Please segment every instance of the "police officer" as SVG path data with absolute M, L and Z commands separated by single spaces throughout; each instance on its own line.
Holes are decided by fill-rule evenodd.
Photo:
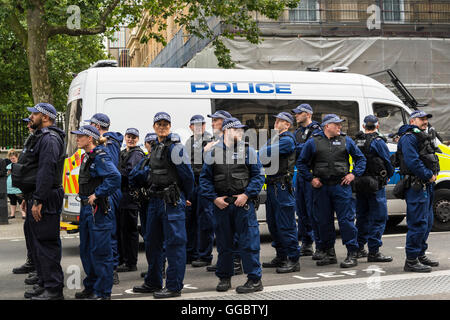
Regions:
M 27 217 L 31 235 L 34 254 L 33 258 L 41 285 L 44 289 L 40 294 L 30 297 L 35 300 L 57 300 L 64 299 L 63 292 L 63 272 L 61 266 L 60 216 L 62 207 L 64 192 L 61 185 L 63 166 L 65 157 L 64 142 L 65 133 L 54 125 L 57 113 L 55 108 L 51 104 L 45 103 L 39 103 L 33 107 L 27 109 L 31 112 L 30 119 L 30 126 L 34 130 L 34 134 L 25 148 L 18 162 L 12 168 L 13 186 L 21 189 L 27 202 Z
M 405 194 L 405 198 L 407 206 L 407 220 L 408 230 L 406 240 L 406 259 L 404 267 L 404 271 L 416 272 L 431 272 L 433 267 L 437 267 L 439 262 L 431 259 L 425 255 L 426 251 L 428 247 L 427 240 L 433 224 L 433 210 L 432 206 L 435 181 L 440 170 L 439 161 L 435 153 L 437 150 L 430 136 L 425 131 L 428 125 L 428 119 L 433 116 L 423 111 L 417 110 L 410 114 L 409 125 L 404 125 L 400 128 L 398 133 L 400 137 L 398 145 L 397 155 L 400 163 L 400 174 L 406 177 L 408 182 Z
M 321 247 L 321 243 L 316 218 L 313 212 L 312 189 L 310 182 L 306 181 L 297 171 L 296 180 L 296 199 L 298 222 L 298 232 L 299 238 L 302 242 L 300 256 L 312 256 L 312 260 L 319 260 L 323 258 L 325 254 Z M 298 159 L 304 144 L 312 135 L 321 131 L 320 124 L 312 119 L 313 109 L 309 104 L 303 103 L 291 111 L 295 114 L 296 121 L 299 125 L 294 134 L 295 136 L 297 145 L 296 150 L 296 157 Z M 313 252 L 312 245 L 315 241 L 317 251 Z
M 200 191 L 203 196 L 214 203 L 214 211 L 216 226 L 215 230 L 218 256 L 216 275 L 220 280 L 216 288 L 217 291 L 226 291 L 231 288 L 231 278 L 234 273 L 233 254 L 235 234 L 237 234 L 239 251 L 248 280 L 244 285 L 236 288 L 237 293 L 249 293 L 263 290 L 261 279 L 261 265 L 259 260 L 260 244 L 259 230 L 253 200 L 256 199 L 264 183 L 264 177 L 261 173 L 262 166 L 254 149 L 245 144 L 242 140 L 245 126 L 236 118 L 228 118 L 223 121 L 224 138 L 207 154 L 200 178 Z
M 75 294 L 75 299 L 104 300 L 110 300 L 113 283 L 113 275 L 114 267 L 111 234 L 115 218 L 110 208 L 110 203 L 108 199 L 120 186 L 121 177 L 105 146 L 99 145 L 100 133 L 94 126 L 86 125 L 70 133 L 77 135 L 77 147 L 85 150 L 80 168 L 79 177 L 79 195 L 81 204 L 80 217 L 80 257 L 87 277 L 83 280 L 84 290 Z
M 126 149 L 122 150 L 119 155 L 119 171 L 122 177 L 121 186 L 122 196 L 119 207 L 119 220 L 118 229 L 120 236 L 120 255 L 123 259 L 124 264 L 117 266 L 117 272 L 128 272 L 137 270 L 137 264 L 139 240 L 138 221 L 139 209 L 139 201 L 134 198 L 131 191 L 128 178 L 132 170 L 141 160 L 145 155 L 141 148 L 137 144 L 139 140 L 139 131 L 135 128 L 128 128 L 125 133 Z
M 150 171 L 151 187 L 150 196 L 155 201 L 150 201 L 147 228 L 149 236 L 147 240 L 150 245 L 150 259 L 148 271 L 145 281 L 147 292 L 153 292 L 154 298 L 166 298 L 180 296 L 186 267 L 186 244 L 187 240 L 185 222 L 185 211 L 186 205 L 190 205 L 193 198 L 194 182 L 194 176 L 185 150 L 178 135 L 170 132 L 171 124 L 171 116 L 164 112 L 159 112 L 155 115 L 153 127 L 157 135 L 158 139 L 152 149 L 150 157 Z M 166 272 L 166 286 L 162 290 L 163 246 L 165 242 L 168 265 Z
M 206 123 L 204 117 L 200 115 L 195 115 L 191 117 L 189 127 L 193 134 L 186 143 L 186 149 L 190 157 L 192 169 L 194 173 L 195 182 L 194 197 L 191 206 L 186 208 L 186 225 L 188 242 L 187 245 L 187 256 L 198 257 L 192 261 L 192 267 L 202 267 L 210 265 L 213 257 L 212 252 L 214 239 L 213 212 L 213 204 L 209 201 L 201 196 L 199 189 L 199 179 L 203 164 L 203 149 L 212 139 L 211 134 L 206 131 Z
M 389 178 L 393 175 L 394 170 L 390 161 L 390 153 L 386 143 L 386 139 L 377 132 L 379 127 L 378 122 L 378 118 L 373 115 L 369 115 L 364 118 L 364 132 L 360 131 L 356 136 L 356 143 L 359 148 L 367 159 L 366 168 L 364 175 L 355 179 L 354 184 L 356 195 L 356 225 L 358 232 L 358 243 L 359 245 L 358 258 L 367 257 L 369 262 L 391 262 L 393 259 L 389 256 L 385 256 L 378 251 L 382 244 L 381 238 L 385 229 L 388 214 L 385 187 Z M 368 242 L 369 254 L 363 247 Z
M 341 133 L 342 124 L 343 120 L 334 114 L 327 114 L 323 119 L 322 125 L 323 131 L 313 135 L 305 144 L 300 155 L 299 163 L 300 174 L 304 176 L 306 181 L 311 181 L 313 189 L 313 197 L 314 213 L 317 217 L 319 229 L 319 235 L 327 255 L 315 263 L 319 266 L 337 263 L 334 247 L 336 236 L 334 225 L 334 210 L 336 214 L 343 243 L 347 248 L 347 258 L 339 265 L 343 268 L 353 267 L 357 265 L 357 253 L 359 249 L 357 238 L 357 230 L 354 224 L 355 213 L 350 183 L 354 180 L 356 176 L 361 176 L 365 172 L 366 159 L 352 139 Z M 352 173 L 350 170 L 349 156 L 351 154 L 354 164 Z
M 123 135 L 119 132 L 109 132 L 110 123 L 110 119 L 106 114 L 100 113 L 96 113 L 90 119 L 85 121 L 96 128 L 102 137 L 106 138 L 106 148 L 114 165 L 118 168 L 120 150 L 123 142 Z M 109 197 L 111 210 L 115 219 L 113 223 L 112 236 L 112 245 L 114 265 L 114 284 L 119 284 L 119 277 L 117 271 L 116 271 L 119 264 L 119 246 L 118 241 L 120 241 L 117 228 L 119 217 L 119 206 L 122 195 L 120 187 Z
M 276 267 L 277 273 L 285 273 L 299 271 L 300 267 L 299 259 L 300 253 L 295 215 L 295 201 L 293 183 L 294 168 L 296 159 L 295 140 L 294 134 L 288 131 L 293 124 L 294 119 L 290 113 L 286 112 L 280 112 L 276 117 L 274 128 L 278 133 L 272 140 L 265 144 L 259 151 L 260 158 L 266 168 L 266 183 L 267 187 L 266 216 L 269 231 L 273 240 L 272 246 L 276 249 L 276 256 L 271 262 L 264 264 L 263 262 L 263 267 Z

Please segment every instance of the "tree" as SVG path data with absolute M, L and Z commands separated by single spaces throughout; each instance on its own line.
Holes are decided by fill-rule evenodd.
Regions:
M 216 55 L 221 67 L 233 67 L 229 52 L 219 38 L 214 38 L 214 34 L 208 25 L 208 18 L 217 17 L 225 24 L 231 26 L 234 32 L 227 31 L 222 35 L 231 39 L 235 35 L 243 36 L 253 44 L 259 41 L 257 24 L 253 19 L 251 13 L 257 12 L 273 19 L 277 19 L 285 7 L 295 7 L 300 0 L 201 0 L 197 1 L 187 0 L 68 0 L 0 0 L 2 5 L 0 14 L 5 16 L 9 26 L 27 53 L 27 58 L 34 102 L 53 102 L 52 86 L 49 77 L 49 69 L 47 61 L 47 50 L 50 39 L 59 35 L 80 36 L 102 34 L 111 35 L 114 29 L 121 25 L 126 24 L 132 27 L 140 22 L 144 11 L 150 15 L 146 27 L 150 30 L 149 37 L 154 38 L 164 44 L 164 39 L 160 33 L 167 27 L 166 20 L 170 17 L 175 17 L 175 21 L 191 35 L 203 38 L 211 38 L 216 48 Z M 152 31 L 156 25 L 156 31 Z

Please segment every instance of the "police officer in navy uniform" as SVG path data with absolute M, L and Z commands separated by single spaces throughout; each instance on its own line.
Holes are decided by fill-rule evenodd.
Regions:
M 209 201 L 201 196 L 199 189 L 199 179 L 203 164 L 204 147 L 212 140 L 212 135 L 206 131 L 206 123 L 203 115 L 195 115 L 191 117 L 189 127 L 193 134 L 186 142 L 186 149 L 189 155 L 191 166 L 194 173 L 195 182 L 194 197 L 191 206 L 186 208 L 186 226 L 188 239 L 187 248 L 187 256 L 196 257 L 192 262 L 192 267 L 204 267 L 210 265 L 213 257 L 212 252 L 214 239 L 213 212 L 213 204 Z
M 437 267 L 440 263 L 426 256 L 426 251 L 428 247 L 427 240 L 433 224 L 433 205 L 434 187 L 437 176 L 440 170 L 438 157 L 435 153 L 437 149 L 432 138 L 426 131 L 428 124 L 428 120 L 432 115 L 420 110 L 416 110 L 410 116 L 408 125 L 403 125 L 398 132 L 400 139 L 398 143 L 397 157 L 400 165 L 400 174 L 407 179 L 405 198 L 407 206 L 407 221 L 408 229 L 405 248 L 406 254 L 406 259 L 404 267 L 404 271 L 415 272 L 431 272 L 433 267 Z
M 263 262 L 263 267 L 276 267 L 277 273 L 284 273 L 300 271 L 300 265 L 299 261 L 300 253 L 295 215 L 295 201 L 293 184 L 293 180 L 296 157 L 296 146 L 294 134 L 288 131 L 293 124 L 294 120 L 291 114 L 287 112 L 282 112 L 275 116 L 276 120 L 273 128 L 279 133 L 274 137 L 259 150 L 259 156 L 266 170 L 267 199 L 266 202 L 266 218 L 270 234 L 273 240 L 272 245 L 276 251 L 276 256 L 271 262 L 264 264 Z
M 110 300 L 113 283 L 114 266 L 111 234 L 115 219 L 110 207 L 109 197 L 120 187 L 121 176 L 104 145 L 100 145 L 100 133 L 94 126 L 86 125 L 70 133 L 77 135 L 77 142 L 78 148 L 84 149 L 79 175 L 79 195 L 81 204 L 80 217 L 80 256 L 86 276 L 83 282 L 85 289 L 75 294 L 75 299 L 102 300 Z
M 12 170 L 13 186 L 21 189 L 27 202 L 27 217 L 32 237 L 34 252 L 33 258 L 42 290 L 37 291 L 31 298 L 35 300 L 57 300 L 64 299 L 63 293 L 64 277 L 61 265 L 60 215 L 62 210 L 64 192 L 61 184 L 62 180 L 62 174 L 65 156 L 64 143 L 65 133 L 59 128 L 54 125 L 57 114 L 55 109 L 50 103 L 39 103 L 33 107 L 27 109 L 32 112 L 29 118 L 31 127 L 35 131 L 30 142 L 17 163 L 13 165 Z
M 389 256 L 385 256 L 378 251 L 382 244 L 381 238 L 384 232 L 388 215 L 385 187 L 389 178 L 393 175 L 394 171 L 393 167 L 390 161 L 390 153 L 386 143 L 386 138 L 380 135 L 377 131 L 379 127 L 378 118 L 373 115 L 369 115 L 364 118 L 364 132 L 360 131 L 356 136 L 355 142 L 366 158 L 367 159 L 366 168 L 363 176 L 356 178 L 354 182 L 354 186 L 356 193 L 356 226 L 358 230 L 358 243 L 359 245 L 358 258 L 367 257 L 368 262 L 390 262 L 394 259 Z M 368 245 L 369 253 L 364 248 L 366 242 Z
M 194 176 L 184 147 L 180 142 L 180 137 L 176 134 L 170 132 L 171 124 L 171 116 L 165 112 L 159 112 L 155 115 L 153 127 L 158 138 L 152 149 L 150 157 L 150 174 L 151 184 L 150 197 L 155 199 L 149 202 L 149 213 L 147 224 L 149 236 L 147 240 L 150 245 L 150 259 L 148 271 L 145 281 L 147 292 L 153 292 L 154 298 L 167 298 L 181 296 L 186 266 L 186 245 L 187 239 L 185 223 L 185 207 L 190 205 L 193 198 L 194 184 Z M 165 244 L 165 249 L 168 265 L 166 272 L 166 286 L 162 289 L 162 273 L 164 253 L 162 244 Z
M 235 234 L 237 235 L 239 252 L 248 281 L 243 285 L 236 288 L 237 293 L 249 293 L 263 290 L 261 279 L 261 265 L 259 260 L 260 240 L 258 223 L 253 202 L 260 192 L 264 183 L 264 177 L 261 171 L 262 167 L 257 152 L 242 141 L 245 126 L 236 118 L 228 118 L 223 121 L 224 138 L 207 154 L 200 178 L 200 191 L 203 196 L 214 203 L 215 229 L 218 257 L 216 275 L 220 280 L 216 288 L 218 292 L 225 291 L 231 288 L 231 278 L 234 274 L 233 254 Z
M 302 242 L 300 253 L 301 256 L 312 256 L 312 260 L 320 260 L 325 256 L 325 252 L 322 250 L 318 227 L 317 219 L 313 212 L 312 189 L 310 182 L 305 180 L 297 170 L 296 181 L 296 199 L 298 222 L 298 232 L 299 238 Z M 313 109 L 309 104 L 304 103 L 291 110 L 295 114 L 296 122 L 300 125 L 294 133 L 296 140 L 296 156 L 298 160 L 305 142 L 314 134 L 322 131 L 320 124 L 312 119 Z M 312 246 L 314 241 L 316 248 L 314 253 Z
M 128 272 L 137 270 L 137 264 L 139 240 L 138 221 L 138 217 L 140 208 L 140 204 L 132 195 L 128 177 L 133 168 L 138 164 L 145 155 L 141 148 L 137 144 L 139 140 L 139 131 L 135 128 L 128 128 L 125 133 L 126 148 L 119 153 L 119 171 L 122 177 L 121 186 L 122 196 L 119 207 L 119 219 L 118 230 L 120 235 L 119 250 L 124 263 L 117 267 L 117 272 Z
M 106 138 L 106 148 L 115 166 L 118 168 L 119 156 L 124 136 L 119 132 L 113 132 L 109 131 L 110 123 L 110 119 L 106 114 L 100 113 L 96 113 L 90 119 L 85 121 L 97 129 L 102 137 Z M 119 277 L 117 271 L 116 271 L 119 264 L 118 235 L 117 226 L 119 218 L 119 206 L 122 195 L 120 187 L 109 197 L 111 210 L 115 219 L 113 223 L 112 236 L 112 244 L 114 264 L 114 284 L 119 284 Z
M 314 213 L 317 217 L 320 236 L 326 256 L 315 263 L 319 266 L 337 263 L 334 247 L 336 236 L 334 225 L 334 210 L 336 213 L 343 243 L 347 248 L 347 258 L 339 265 L 343 268 L 349 268 L 357 265 L 357 253 L 359 249 L 357 238 L 357 230 L 354 223 L 355 213 L 352 191 L 350 184 L 357 176 L 361 176 L 365 172 L 366 159 L 352 139 L 341 132 L 343 120 L 334 114 L 327 114 L 323 119 L 322 125 L 323 131 L 316 134 L 306 142 L 300 155 L 299 164 L 300 173 L 307 181 L 311 181 L 313 189 L 313 197 Z M 353 170 L 351 173 L 349 159 L 350 154 L 354 163 Z

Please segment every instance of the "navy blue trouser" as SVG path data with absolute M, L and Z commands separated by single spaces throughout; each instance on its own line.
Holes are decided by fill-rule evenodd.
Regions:
M 326 250 L 335 246 L 336 234 L 334 224 L 334 212 L 336 212 L 338 222 L 342 241 L 349 252 L 354 252 L 359 250 L 357 239 L 357 230 L 354 223 L 355 217 L 355 210 L 351 187 L 352 186 L 336 184 L 337 185 L 324 185 L 319 188 L 313 188 L 313 197 L 314 213 L 317 217 L 318 222 L 319 234 L 322 244 L 322 250 Z
M 311 183 L 305 180 L 298 175 L 297 174 L 296 185 L 296 210 L 298 218 L 298 235 L 303 244 L 311 244 L 315 241 L 317 249 L 321 249 L 321 243 L 320 239 L 317 219 L 313 211 L 313 201 L 312 188 Z
M 61 265 L 62 251 L 60 236 L 60 214 L 62 210 L 63 195 L 65 194 L 61 188 L 51 190 L 48 201 L 43 204 L 41 211 L 41 220 L 37 222 L 32 215 L 32 201 L 27 201 L 27 219 L 29 219 L 29 225 L 34 256 L 33 256 L 38 276 L 41 280 L 40 284 L 47 289 L 53 291 L 60 291 L 64 286 L 64 276 Z M 46 207 L 51 205 L 51 210 Z
M 295 219 L 295 198 L 282 183 L 267 184 L 266 217 L 269 231 L 273 240 L 272 245 L 275 248 L 277 257 L 278 257 L 284 260 L 287 258 L 294 262 L 298 261 L 300 254 L 300 248 L 298 242 L 298 238 L 297 227 Z
M 28 217 L 28 215 L 26 215 L 25 220 L 23 226 L 23 228 L 25 239 L 27 251 L 27 260 L 30 260 L 34 265 L 34 260 L 32 250 L 32 242 L 30 226 L 30 219 L 32 219 L 32 217 Z M 23 200 L 27 202 L 27 208 L 29 202 L 31 206 L 33 201 L 29 201 Z
M 199 207 L 198 198 L 198 186 L 195 186 L 193 196 L 195 197 L 191 201 L 192 205 L 187 207 L 186 208 L 186 217 L 185 224 L 187 236 L 186 253 L 187 260 L 193 260 L 191 261 L 197 260 L 199 256 L 198 247 L 198 234 L 199 230 L 198 221 L 198 205 Z
M 358 240 L 359 248 L 362 249 L 367 242 L 370 253 L 377 253 L 382 245 L 382 241 L 381 239 L 385 229 L 388 216 L 387 203 L 385 191 L 385 188 L 382 189 L 374 193 L 367 194 L 357 193 L 356 200 L 356 225 L 358 232 Z
M 424 190 L 416 191 L 410 188 L 406 191 L 405 198 L 407 206 L 406 216 L 408 229 L 406 237 L 406 244 L 405 248 L 407 259 L 413 260 L 420 256 L 424 255 L 428 247 L 427 240 L 433 224 L 433 207 L 432 207 L 434 192 L 434 184 L 427 184 Z
M 182 192 L 176 207 L 170 204 L 166 204 L 162 199 L 154 198 L 149 202 L 149 212 L 147 224 L 147 228 L 149 237 L 147 240 L 149 245 L 149 263 L 148 272 L 144 282 L 148 285 L 161 288 L 162 286 L 162 271 L 164 259 L 164 243 L 168 267 L 166 271 L 166 288 L 171 291 L 181 291 L 183 287 L 183 283 L 186 266 L 186 246 L 187 238 L 185 224 L 185 197 Z
M 151 272 L 150 268 L 151 258 L 152 260 L 151 256 L 150 235 L 151 230 L 150 228 L 150 224 L 146 222 L 145 225 L 144 235 L 143 238 L 144 238 L 145 250 L 146 258 L 148 266 L 149 266 L 147 271 L 148 271 L 144 281 L 149 284 L 149 273 Z M 155 202 L 155 198 L 150 198 L 148 202 L 147 203 L 147 215 L 145 221 L 149 221 L 152 214 L 151 210 L 155 208 L 156 203 Z M 165 260 L 165 245 L 163 242 L 163 264 Z
M 120 224 L 118 223 L 119 219 L 119 206 L 122 195 L 120 188 L 109 197 L 109 199 L 112 215 L 114 218 L 112 231 L 111 238 L 112 249 L 113 253 L 114 269 L 116 269 L 118 265 L 122 263 L 124 259 L 120 255 L 120 250 L 121 244 L 119 244 L 120 240 L 119 234 L 119 230 Z
M 213 258 L 212 252 L 213 248 L 214 236 L 214 215 L 213 208 L 214 204 L 197 193 L 197 202 L 198 234 L 198 256 L 200 260 L 211 262 Z
M 242 261 L 244 272 L 250 280 L 259 280 L 262 275 L 260 260 L 260 236 L 258 223 L 253 203 L 249 202 L 247 207 L 237 207 L 233 204 L 231 204 L 223 210 L 214 205 L 215 229 L 218 256 L 217 265 L 216 276 L 220 278 L 231 278 L 234 274 L 234 265 L 233 261 L 234 255 L 234 243 L 235 235 L 237 234 L 239 253 Z
M 91 205 L 81 206 L 79 231 L 80 233 L 80 256 L 86 277 L 83 281 L 85 289 L 92 291 L 97 295 L 101 297 L 110 297 L 113 285 L 113 275 L 114 265 L 111 235 L 115 217 L 110 209 L 105 216 L 100 207 L 94 215 Z

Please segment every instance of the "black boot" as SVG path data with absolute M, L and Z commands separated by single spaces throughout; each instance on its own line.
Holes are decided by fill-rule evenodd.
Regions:
M 137 266 L 135 265 L 127 266 L 129 265 L 121 265 L 123 266 L 118 266 L 116 271 L 119 272 L 130 272 L 137 271 Z
M 206 267 L 206 271 L 209 272 L 215 272 L 217 269 L 217 265 L 215 264 L 216 265 L 211 265 Z
M 263 262 L 262 265 L 263 268 L 277 268 L 282 266 L 285 259 L 280 258 L 280 257 L 277 256 L 274 258 L 269 262 Z
M 45 288 L 38 285 L 34 285 L 32 289 L 25 291 L 24 296 L 25 298 L 29 299 L 35 296 L 37 296 L 43 293 L 45 289 Z
M 84 289 L 84 290 L 80 292 L 76 292 L 75 295 L 75 299 L 85 299 L 92 295 L 93 293 L 93 291 L 88 289 Z
M 254 280 L 248 279 L 246 283 L 242 286 L 238 286 L 236 289 L 236 292 L 239 293 L 243 294 L 247 293 L 251 293 L 264 290 L 263 289 L 263 286 L 261 280 Z
M 369 254 L 368 253 L 364 248 L 365 247 L 360 247 L 360 248 L 357 252 L 356 258 L 359 259 L 359 258 L 363 258 L 368 257 Z
M 405 260 L 404 271 L 409 272 L 414 272 L 425 273 L 433 271 L 431 270 L 433 269 L 429 266 L 422 264 L 418 259 L 410 260 L 407 259 Z
M 243 270 L 242 266 L 241 259 L 234 259 L 233 264 L 234 262 L 234 275 L 239 275 L 243 274 Z
M 170 291 L 169 289 L 165 288 L 162 289 L 153 293 L 154 298 L 159 299 L 166 298 L 177 297 L 181 296 L 181 291 Z
M 35 271 L 35 267 L 34 265 L 30 259 L 27 259 L 26 263 L 19 267 L 13 268 L 12 272 L 15 274 L 24 274 L 29 273 Z
M 211 264 L 211 261 L 201 260 L 203 259 L 198 259 L 194 261 L 192 261 L 191 265 L 193 265 L 191 266 L 195 268 L 198 267 L 205 267 Z
M 321 251 L 323 250 L 316 249 L 316 250 L 312 256 L 312 260 L 322 260 L 326 255 L 326 251 Z
M 138 293 L 153 293 L 162 289 L 159 287 L 151 286 L 144 283 L 143 285 L 139 286 L 134 286 L 133 288 L 133 292 Z
M 220 292 L 224 292 L 229 290 L 231 287 L 231 279 L 229 278 L 223 278 L 221 279 L 220 279 L 219 283 L 216 287 L 216 291 Z
M 60 290 L 51 291 L 47 289 L 44 289 L 43 293 L 37 296 L 35 296 L 31 297 L 31 300 L 64 300 L 62 289 Z
M 295 262 L 289 259 L 285 261 L 284 261 L 282 265 L 283 266 L 278 267 L 276 270 L 277 273 L 289 273 L 293 272 L 300 271 L 300 265 L 299 261 L 297 261 Z
M 300 251 L 300 256 L 313 256 L 314 252 L 312 247 L 312 243 L 308 243 L 304 244 L 302 243 Z
M 337 260 L 335 251 L 334 247 L 329 249 L 328 250 L 327 248 L 326 253 L 323 259 L 317 261 L 316 264 L 318 266 L 323 266 L 333 264 L 337 264 Z
M 28 285 L 33 285 L 38 283 L 39 282 L 39 278 L 36 274 L 36 276 L 29 277 L 24 280 L 24 283 Z
M 390 256 L 385 256 L 379 252 L 375 253 L 370 253 L 369 252 L 367 261 L 370 262 L 392 262 L 393 260 L 394 259 Z
M 439 266 L 439 262 L 431 259 L 425 255 L 418 257 L 419 262 L 423 264 L 424 265 L 432 267 L 437 267 Z
M 348 252 L 346 259 L 342 262 L 341 261 L 340 267 L 343 268 L 349 268 L 354 267 L 358 265 L 357 258 L 357 253 L 356 251 L 354 252 Z

